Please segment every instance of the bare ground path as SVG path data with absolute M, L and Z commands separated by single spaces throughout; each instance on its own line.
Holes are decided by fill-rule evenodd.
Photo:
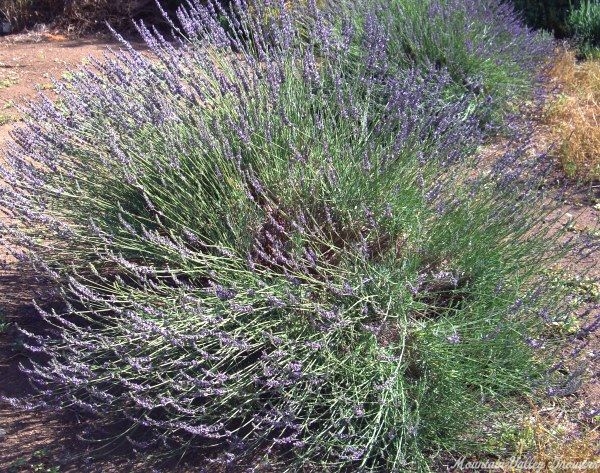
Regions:
M 114 41 L 107 37 L 100 36 L 74 40 L 69 40 L 62 36 L 58 35 L 31 33 L 0 38 L 0 138 L 5 140 L 14 122 L 19 119 L 19 113 L 15 106 L 22 103 L 28 99 L 35 98 L 37 91 L 41 89 L 47 93 L 52 91 L 52 77 L 60 78 L 67 69 L 76 67 L 84 62 L 88 56 L 100 57 L 108 46 L 114 45 Z

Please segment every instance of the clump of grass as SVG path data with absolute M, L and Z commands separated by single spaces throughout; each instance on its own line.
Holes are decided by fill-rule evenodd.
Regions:
M 13 122 L 14 120 L 15 122 L 15 118 L 9 115 L 2 113 L 0 113 L 0 126 L 2 126 Z
M 389 48 L 381 47 L 394 29 L 369 9 L 361 21 L 369 28 L 349 28 L 356 17 L 330 18 L 309 5 L 300 25 L 287 7 L 249 14 L 242 6 L 224 22 L 216 6 L 192 5 L 178 15 L 185 36 L 175 45 L 140 26 L 154 60 L 129 47 L 56 88 L 61 102 L 33 104 L 24 127 L 15 133 L 16 142 L 9 150 L 0 201 L 20 224 L 3 230 L 8 239 L 29 249 L 18 255 L 53 281 L 66 309 L 39 313 L 55 327 L 51 335 L 22 332 L 32 353 L 43 353 L 46 359 L 23 367 L 40 396 L 14 405 L 79 410 L 106 422 L 121 422 L 118 437 L 141 449 L 162 445 L 169 452 L 195 448 L 234 469 L 247 458 L 263 454 L 281 471 L 430 471 L 442 452 L 474 454 L 499 430 L 502 417 L 523 408 L 522 398 L 546 389 L 558 339 L 550 328 L 567 316 L 563 293 L 550 286 L 541 269 L 563 251 L 540 203 L 540 177 L 524 163 L 518 150 L 506 154 L 486 172 L 478 172 L 473 154 L 482 140 L 479 117 L 471 110 L 476 91 L 448 95 L 454 76 L 444 68 L 398 67 Z
M 560 160 L 567 175 L 589 181 L 600 179 L 600 127 L 598 121 L 600 117 L 600 61 L 594 60 L 578 62 L 573 51 L 564 51 L 557 60 L 551 72 L 552 76 L 562 86 L 562 92 L 549 107 L 547 115 L 549 122 L 557 132 L 560 142 L 558 150 Z
M 13 77 L 7 77 L 1 80 L 0 81 L 0 89 L 8 88 L 18 83 L 17 79 Z

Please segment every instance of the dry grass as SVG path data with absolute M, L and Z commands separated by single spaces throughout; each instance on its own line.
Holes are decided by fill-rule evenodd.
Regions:
M 0 16 L 6 18 L 11 24 L 14 31 L 18 31 L 25 27 L 32 26 L 37 23 L 44 23 L 51 20 L 54 15 L 63 10 L 63 0 L 0 0 Z
M 577 177 L 589 181 L 600 180 L 600 60 L 591 60 L 583 62 L 577 62 L 575 55 L 572 51 L 564 51 L 557 60 L 551 72 L 553 80 L 557 82 L 563 91 L 555 102 L 551 104 L 547 112 L 548 121 L 556 131 L 561 144 L 559 148 L 559 157 L 566 173 L 571 177 Z
M 67 4 L 61 17 L 58 22 L 66 27 L 69 32 L 78 34 L 97 30 L 107 23 L 120 32 L 128 32 L 134 30 L 131 19 L 143 19 L 155 25 L 165 23 L 157 8 L 155 0 L 79 0 Z M 168 9 L 168 4 L 178 3 L 174 1 L 160 1 L 161 5 Z
M 600 458 L 599 454 L 600 442 L 600 427 L 597 421 L 592 420 L 587 423 L 574 423 L 568 420 L 568 416 L 557 407 L 556 412 L 544 413 L 535 410 L 527 426 L 534 443 L 533 452 L 533 462 L 538 465 L 544 465 L 544 471 L 551 473 L 581 470 L 590 473 L 600 473 Z
M 155 0 L 77 0 L 73 1 L 57 0 L 0 0 L 0 18 L 6 18 L 11 24 L 14 32 L 34 27 L 34 25 L 48 24 L 66 31 L 71 35 L 75 35 L 104 30 L 106 22 L 123 34 L 134 30 L 131 18 L 142 19 L 159 26 L 164 24 L 164 20 L 157 7 Z M 161 5 L 168 11 L 173 13 L 176 7 L 185 3 L 185 0 L 160 0 Z

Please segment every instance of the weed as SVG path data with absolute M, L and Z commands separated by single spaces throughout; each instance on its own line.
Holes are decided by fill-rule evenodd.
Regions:
M 592 181 L 600 178 L 600 158 L 598 152 L 600 148 L 600 127 L 598 127 L 598 120 L 600 109 L 600 61 L 592 60 L 578 63 L 573 52 L 565 51 L 557 61 L 551 72 L 553 77 L 562 87 L 562 93 L 556 101 L 550 105 L 547 113 L 548 121 L 555 129 L 561 142 L 558 150 L 558 154 L 565 172 L 570 176 Z
M 4 309 L 0 308 L 0 333 L 4 332 L 8 329 L 9 325 L 9 323 L 7 320 Z
M 14 78 L 8 77 L 10 78 L 5 78 L 0 80 L 0 89 L 12 87 L 12 86 L 17 84 L 18 82 L 18 80 Z
M 22 457 L 12 462 L 12 463 L 8 468 L 8 473 L 17 473 L 24 470 L 39 473 L 60 473 L 60 466 L 56 465 L 50 466 L 48 464 L 50 459 L 48 450 L 43 449 L 34 451 L 29 457 Z
M 16 120 L 10 115 L 0 113 L 0 126 L 2 126 L 11 123 Z
M 579 422 L 574 424 L 565 425 L 562 409 L 559 405 L 555 405 L 542 414 L 539 409 L 534 409 L 534 413 L 529 422 L 527 428 L 533 431 L 534 446 L 533 451 L 534 461 L 545 466 L 547 472 L 556 473 L 567 470 L 583 469 L 594 472 L 598 467 L 598 445 L 600 441 L 600 427 L 597 420 L 590 423 Z
M 28 459 L 23 457 L 22 457 L 13 461 L 9 467 L 8 468 L 9 473 L 15 473 L 19 472 L 22 468 L 26 467 L 28 463 Z

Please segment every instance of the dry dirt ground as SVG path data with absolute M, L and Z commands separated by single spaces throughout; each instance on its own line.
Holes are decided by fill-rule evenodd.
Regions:
M 25 412 L 0 403 L 0 472 L 113 472 L 146 471 L 151 469 L 131 459 L 131 452 L 116 452 L 106 460 L 89 462 L 90 447 L 78 440 L 77 436 L 85 425 L 84 421 L 73 416 Z M 107 46 L 115 46 L 110 39 L 97 37 L 70 41 L 59 35 L 38 33 L 0 38 L 0 145 L 7 140 L 11 129 L 18 124 L 20 113 L 17 106 L 35 97 L 39 90 L 52 95 L 52 77 L 59 78 L 69 69 L 82 64 L 88 56 L 101 57 Z M 600 407 L 600 368 L 598 364 L 600 341 L 597 333 L 586 349 L 591 361 L 582 388 L 574 394 L 558 399 L 536 412 L 529 427 L 533 437 L 529 445 L 529 455 L 538 460 L 554 460 L 558 457 L 573 461 L 598 459 L 598 415 L 590 420 L 589 411 Z M 39 284 L 34 275 L 19 272 L 13 262 L 0 267 L 0 395 L 20 397 L 30 391 L 27 382 L 19 372 L 17 364 L 25 359 L 11 325 L 16 322 L 25 328 L 39 324 L 39 319 L 31 303 Z M 561 210 L 563 215 L 560 224 L 569 226 L 572 232 L 582 234 L 598 234 L 600 213 L 600 185 L 583 188 L 570 183 Z M 585 286 L 585 291 L 595 290 L 599 303 L 600 252 L 588 256 L 584 264 L 588 269 L 587 278 L 596 280 Z M 199 471 L 200 464 L 189 466 L 171 466 L 167 471 Z M 539 146 L 543 148 L 547 143 L 548 131 L 539 126 Z M 565 182 L 559 171 L 552 184 L 558 186 Z M 574 276 L 582 270 L 580 264 L 570 269 Z
M 101 57 L 107 46 L 115 46 L 110 40 L 104 37 L 97 37 L 74 40 L 68 40 L 63 36 L 59 35 L 31 33 L 0 38 L 0 139 L 5 139 L 15 120 L 18 120 L 20 115 L 15 106 L 35 97 L 40 90 L 47 93 L 52 90 L 52 78 L 59 78 L 70 68 L 76 67 L 85 61 L 86 57 L 92 56 Z

